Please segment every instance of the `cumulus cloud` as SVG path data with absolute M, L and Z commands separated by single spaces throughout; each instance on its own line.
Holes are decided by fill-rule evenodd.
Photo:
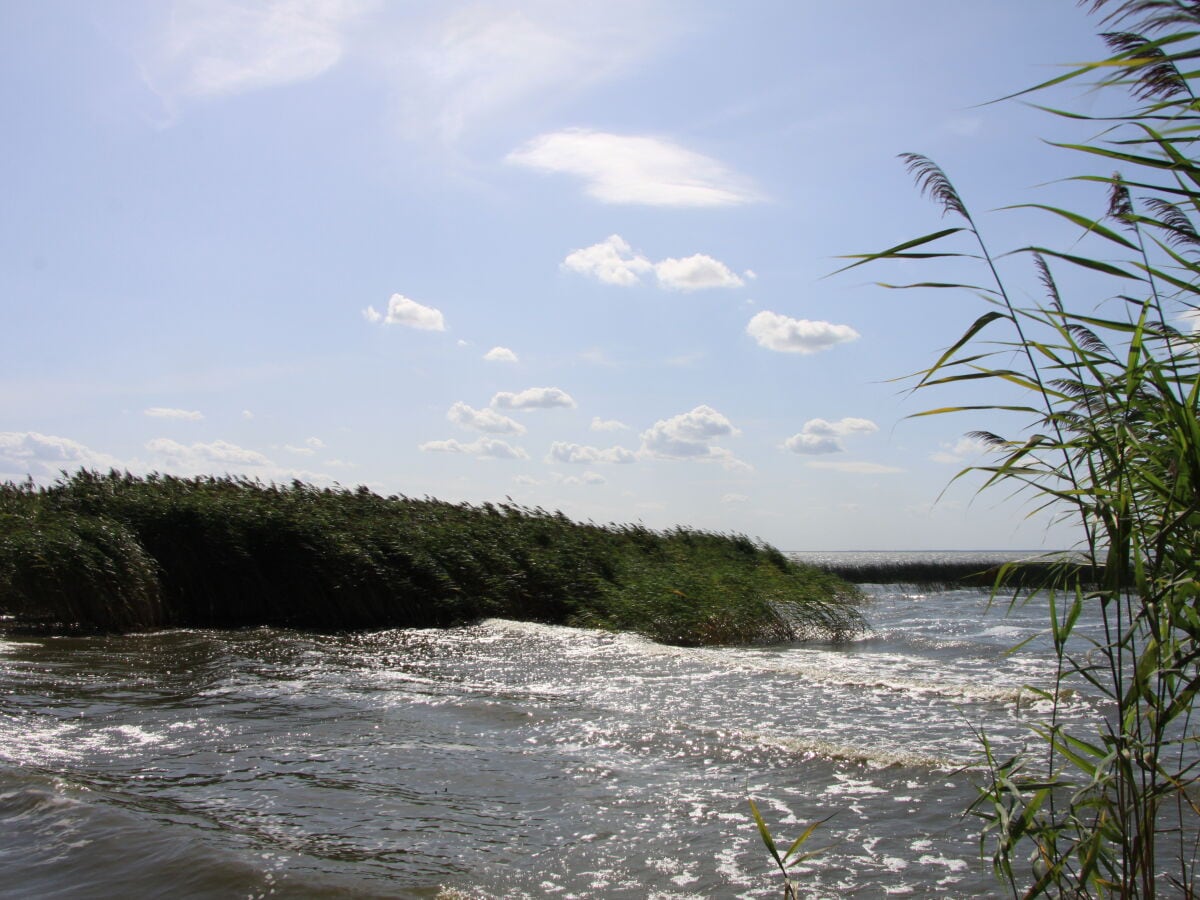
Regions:
M 427 442 L 419 445 L 420 451 L 455 453 L 493 459 L 527 459 L 528 455 L 523 449 L 513 446 L 502 440 L 486 437 L 482 437 L 471 443 L 462 443 L 455 439 Z
M 598 417 L 593 417 L 590 427 L 592 431 L 605 431 L 628 430 L 629 426 L 618 420 L 604 420 Z
M 879 427 L 872 421 L 859 418 L 844 418 L 836 422 L 831 422 L 818 418 L 810 420 L 803 425 L 800 432 L 787 439 L 783 445 L 786 449 L 799 454 L 821 454 L 843 452 L 845 448 L 841 439 L 850 435 L 874 433 Z
M 563 268 L 598 280 L 604 283 L 622 286 L 630 286 L 640 283 L 642 275 L 653 270 L 654 266 L 647 258 L 633 253 L 629 243 L 615 233 L 600 243 L 572 251 L 562 262 Z
M 682 259 L 669 258 L 655 264 L 655 273 L 660 285 L 669 289 L 687 291 L 714 288 L 729 288 L 742 286 L 744 282 L 722 262 L 704 254 L 696 254 Z
M 204 419 L 203 415 L 200 411 L 178 409 L 174 408 L 152 407 L 144 410 L 143 414 L 149 417 L 158 418 L 164 418 L 188 421 L 200 421 Z
M 521 435 L 526 432 L 525 426 L 518 422 L 491 409 L 475 409 L 460 400 L 454 404 L 447 413 L 447 419 L 463 428 L 492 433 Z
M 196 471 L 205 471 L 215 467 L 263 467 L 272 465 L 270 460 L 260 453 L 220 439 L 209 443 L 197 442 L 186 445 L 167 438 L 155 438 L 145 444 L 146 449 L 165 460 L 174 468 Z
M 882 464 L 862 461 L 822 461 L 808 461 L 807 466 L 814 468 L 839 471 L 854 474 L 891 474 L 903 472 L 903 469 Z
M 574 408 L 577 404 L 567 393 L 556 387 L 533 387 L 517 393 L 507 392 L 497 392 L 490 401 L 490 407 L 501 409 L 538 409 L 559 407 Z
M 0 476 L 17 480 L 29 475 L 40 481 L 54 477 L 62 471 L 70 472 L 82 468 L 104 471 L 124 467 L 115 457 L 94 450 L 77 441 L 68 438 L 32 432 L 0 432 Z
M 251 420 L 254 418 L 254 414 L 251 410 L 247 409 L 243 409 L 241 413 L 241 418 L 244 420 Z
M 500 362 L 517 363 L 519 360 L 517 355 L 511 349 L 500 346 L 496 346 L 483 355 L 483 360 L 491 362 Z
M 808 354 L 829 348 L 838 344 L 852 341 L 861 337 L 851 326 L 792 318 L 769 311 L 761 311 L 750 320 L 746 330 L 760 345 L 774 351 Z
M 388 325 L 403 325 L 421 330 L 446 331 L 443 314 L 437 309 L 423 305 L 398 293 L 391 295 L 386 314 L 381 313 L 372 306 L 368 306 L 363 312 L 364 319 L 373 324 L 384 323 Z
M 627 241 L 619 235 L 614 234 L 599 243 L 572 251 L 563 261 L 562 268 L 609 284 L 628 287 L 642 283 L 642 277 L 653 273 L 659 286 L 668 290 L 690 291 L 714 288 L 741 287 L 744 282 L 725 264 L 705 254 L 697 254 L 684 258 L 668 258 L 657 263 L 634 251 Z
M 982 441 L 976 438 L 964 436 L 953 444 L 941 444 L 941 450 L 931 454 L 930 459 L 935 462 L 945 464 L 963 464 L 988 452 L 989 446 Z
M 181 0 L 173 5 L 155 52 L 146 61 L 142 69 L 150 85 L 166 97 L 230 95 L 312 79 L 339 63 L 345 48 L 344 29 L 361 14 L 376 4 L 370 0 L 264 0 L 249 3 L 232 0 Z
M 760 199 L 750 183 L 717 161 L 662 138 L 611 134 L 581 129 L 568 129 L 538 136 L 510 153 L 506 161 L 546 172 L 568 174 L 583 179 L 585 193 L 602 203 L 681 207 L 704 207 L 742 204 Z
M 641 434 L 642 444 L 641 453 L 651 457 L 681 460 L 703 460 L 720 462 L 728 468 L 750 468 L 746 464 L 736 459 L 728 449 L 718 446 L 714 442 L 722 438 L 736 436 L 740 433 L 725 416 L 707 405 L 701 405 L 688 412 L 656 422 L 654 426 Z
M 636 455 L 625 448 L 616 445 L 605 449 L 565 442 L 554 442 L 546 459 L 547 462 L 558 462 L 572 464 L 591 464 L 595 463 L 630 464 L 636 462 Z

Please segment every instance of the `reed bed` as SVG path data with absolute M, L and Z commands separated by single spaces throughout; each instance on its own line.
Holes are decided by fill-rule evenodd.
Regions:
M 1068 556 L 1014 561 L 1002 565 L 988 559 L 936 560 L 911 560 L 868 562 L 822 563 L 819 568 L 853 584 L 899 584 L 929 590 L 948 589 L 962 587 L 993 589 L 998 582 L 1009 588 L 1040 588 L 1056 576 L 1065 563 L 1070 566 L 1070 576 L 1085 587 L 1100 584 L 1104 577 L 1104 565 L 1091 565 Z
M 674 645 L 741 644 L 787 640 L 818 633 L 840 639 L 862 627 L 859 592 L 837 577 L 796 563 L 774 549 L 745 537 L 679 529 L 659 533 L 637 525 L 576 524 L 560 513 L 508 504 L 458 504 L 399 496 L 382 497 L 364 488 L 319 488 L 299 482 L 278 486 L 231 476 L 190 478 L 81 471 L 50 486 L 0 484 L 0 623 L 9 630 L 124 631 L 180 627 L 230 628 L 266 625 L 318 630 L 446 626 L 492 617 L 633 631 Z

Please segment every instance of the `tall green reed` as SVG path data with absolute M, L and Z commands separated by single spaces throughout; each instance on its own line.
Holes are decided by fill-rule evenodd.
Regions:
M 972 258 L 983 268 L 978 284 L 934 282 L 888 287 L 964 289 L 981 300 L 985 310 L 932 365 L 913 375 L 917 392 L 956 386 L 995 393 L 979 404 L 936 407 L 918 415 L 968 414 L 994 421 L 1015 412 L 1024 426 L 1001 435 L 992 424 L 971 434 L 993 450 L 989 462 L 958 473 L 983 473 L 982 489 L 1006 485 L 1073 524 L 1082 536 L 1077 557 L 1055 561 L 1038 587 L 1049 605 L 1049 634 L 1058 660 L 1054 684 L 1041 691 L 1053 710 L 1034 726 L 1029 748 L 1005 758 L 980 734 L 989 777 L 971 811 L 982 819 L 982 846 L 991 846 L 994 868 L 1014 896 L 1129 897 L 1196 896 L 1200 848 L 1200 740 L 1192 715 L 1200 683 L 1200 340 L 1194 327 L 1200 295 L 1200 167 L 1195 148 L 1200 132 L 1200 104 L 1194 92 L 1200 55 L 1200 4 L 1178 0 L 1090 0 L 1091 11 L 1103 14 L 1109 57 L 1070 70 L 1023 95 L 1089 76 L 1096 91 L 1133 98 L 1131 111 L 1104 117 L 1042 106 L 1053 116 L 1095 122 L 1101 133 L 1091 141 L 1056 146 L 1120 168 L 1110 175 L 1081 174 L 1075 181 L 1100 187 L 1100 215 L 1040 204 L 1026 204 L 1080 229 L 1070 252 L 1033 245 L 995 254 L 956 186 L 934 162 L 916 153 L 901 157 L 920 189 L 957 223 L 876 253 L 858 254 L 847 268 L 886 260 Z M 1067 725 L 1060 705 L 1076 685 L 1101 698 L 1104 710 L 1090 726 Z M 1027 257 L 1044 299 L 1026 304 L 999 267 L 1008 254 Z M 1107 284 L 1104 294 L 1084 293 L 1056 275 L 1056 270 L 1084 273 L 1083 284 Z M 1082 640 L 1078 630 L 1083 621 L 1098 623 L 1101 639 Z M 1087 566 L 1101 575 L 1093 587 L 1078 575 Z

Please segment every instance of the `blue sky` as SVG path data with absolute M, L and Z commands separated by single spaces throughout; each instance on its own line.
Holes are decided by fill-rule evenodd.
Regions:
M 857 0 L 853 2 L 372 2 L 368 0 L 40 3 L 0 2 L 0 114 L 5 122 L 0 213 L 0 478 L 52 480 L 57 470 L 85 467 L 308 480 L 471 502 L 511 499 L 585 519 L 742 531 L 786 549 L 1024 548 L 1063 545 L 1070 536 L 998 494 L 975 497 L 971 478 L 941 493 L 956 472 L 979 457 L 963 433 L 1004 424 L 964 417 L 905 418 L 947 397 L 911 396 L 894 379 L 931 362 L 981 310 L 973 297 L 878 289 L 873 280 L 915 281 L 939 274 L 924 265 L 830 275 L 845 254 L 882 248 L 940 227 L 940 212 L 917 195 L 896 154 L 921 151 L 947 169 L 996 247 L 1071 242 L 1063 223 L 998 207 L 1021 202 L 1075 203 L 1096 214 L 1100 200 L 1053 181 L 1082 170 L 1081 161 L 1039 139 L 1073 137 L 1066 124 L 1015 102 L 981 105 L 1102 53 L 1096 23 L 1069 0 Z M 1081 86 L 1054 97 L 1087 110 L 1094 101 Z M 1013 279 L 1033 286 L 1018 260 Z

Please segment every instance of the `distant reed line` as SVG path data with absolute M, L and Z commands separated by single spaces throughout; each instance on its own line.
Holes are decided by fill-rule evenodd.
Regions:
M 184 478 L 81 471 L 49 487 L 0 483 L 0 628 L 57 632 L 115 632 L 180 627 L 230 628 L 267 625 L 319 630 L 449 626 L 491 617 L 638 632 L 658 641 L 684 645 L 782 642 L 810 634 L 844 636 L 862 627 L 859 591 L 839 578 L 788 559 L 776 549 L 745 537 L 678 528 L 660 533 L 638 525 L 576 523 L 559 513 L 508 504 L 452 504 L 429 498 L 382 497 L 366 489 L 319 488 L 296 481 L 284 486 L 233 477 Z
M 901 584 L 926 589 L 966 587 L 990 589 L 999 586 L 1003 587 L 1036 589 L 1048 583 L 1050 577 L 1060 572 L 1065 560 L 1057 558 L 1011 561 L 1000 564 L 991 559 L 867 561 L 822 562 L 813 564 L 822 570 L 853 584 Z M 1104 567 L 1082 564 L 1076 561 L 1072 567 L 1073 577 L 1082 587 L 1099 584 L 1104 576 Z

